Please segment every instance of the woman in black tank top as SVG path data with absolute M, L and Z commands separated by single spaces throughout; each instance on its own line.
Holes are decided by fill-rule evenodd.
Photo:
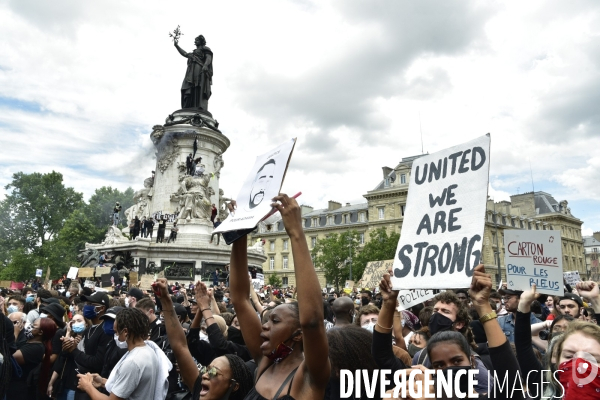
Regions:
M 280 398 L 287 400 L 322 399 L 330 376 L 330 364 L 328 356 L 328 345 L 325 331 L 321 289 L 312 261 L 302 226 L 300 208 L 295 199 L 282 194 L 273 199 L 273 206 L 281 213 L 284 225 L 292 246 L 298 302 L 279 305 L 271 313 L 267 322 L 262 326 L 250 301 L 250 286 L 247 269 L 248 262 L 246 240 L 242 238 L 233 243 L 230 267 L 230 286 L 231 296 L 245 342 L 251 355 L 257 364 L 257 377 L 254 388 L 245 398 L 256 400 Z M 235 202 L 231 202 L 230 209 L 235 208 Z

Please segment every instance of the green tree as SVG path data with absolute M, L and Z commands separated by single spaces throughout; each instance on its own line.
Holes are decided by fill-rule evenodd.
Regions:
M 327 282 L 333 284 L 338 291 L 340 287 L 345 281 L 350 278 L 350 259 L 358 253 L 359 240 L 359 236 L 358 232 L 353 230 L 339 234 L 332 234 L 326 238 L 318 240 L 312 251 L 315 267 L 320 268 L 324 271 Z M 353 280 L 357 277 L 353 266 L 352 273 Z
M 105 186 L 95 190 L 86 207 L 86 212 L 95 227 L 105 229 L 113 223 L 113 209 L 117 201 L 122 207 L 120 218 L 120 222 L 126 222 L 124 216 L 124 211 L 134 204 L 133 196 L 135 191 L 130 187 L 123 192 L 115 188 Z M 121 223 L 124 226 L 129 223 Z
M 370 239 L 368 243 L 366 243 L 358 255 L 353 258 L 353 276 L 356 270 L 356 280 L 360 279 L 368 262 L 394 259 L 396 250 L 400 236 L 398 233 L 394 232 L 388 235 L 386 228 L 379 228 L 370 233 Z
M 282 280 L 275 274 L 271 274 L 268 279 L 268 284 L 270 285 L 274 288 L 280 288 L 282 284 Z
M 26 174 L 21 172 L 14 174 L 12 183 L 4 188 L 10 192 L 6 198 L 0 202 L 1 217 L 0 232 L 0 277 L 5 279 L 22 280 L 27 279 L 33 276 L 36 268 L 46 269 L 52 259 L 57 260 L 61 258 L 54 243 L 65 222 L 72 212 L 83 205 L 82 194 L 64 186 L 62 174 L 54 171 L 47 174 L 36 173 Z

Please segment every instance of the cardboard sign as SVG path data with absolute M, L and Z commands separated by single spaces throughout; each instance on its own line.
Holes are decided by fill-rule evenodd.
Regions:
M 581 277 L 580 276 L 579 271 L 567 271 L 563 273 L 563 275 L 565 282 L 573 288 L 575 288 L 576 284 L 581 281 Z
M 72 279 L 77 279 L 78 269 L 79 271 L 79 269 L 75 267 L 70 267 L 67 276 L 67 278 Z
M 345 287 L 346 289 L 350 289 L 354 288 L 355 284 L 356 283 L 352 280 L 346 280 L 345 283 Z
M 78 276 L 79 278 L 83 278 L 94 277 L 95 272 L 95 268 L 91 267 L 88 267 L 84 268 L 80 268 L 78 272 Z
M 2 280 L 4 281 L 0 281 L 0 288 L 2 288 L 9 289 L 11 286 L 11 281 L 9 280 Z
M 96 270 L 96 275 L 99 276 L 106 274 L 110 274 L 111 270 L 111 267 L 97 267 Z
M 433 291 L 434 290 L 421 289 L 417 290 L 400 290 L 399 292 L 398 299 L 399 305 L 397 309 L 399 311 L 406 310 L 411 307 L 418 304 L 422 303 L 436 296 Z
M 38 277 L 42 277 L 43 273 L 43 270 L 41 269 L 36 269 L 36 273 L 35 276 Z
M 149 290 L 153 289 L 151 288 L 152 282 L 153 284 L 155 280 L 153 275 L 143 274 L 145 275 L 141 275 L 140 283 L 139 287 L 142 289 Z
M 532 284 L 536 284 L 537 292 L 545 294 L 562 296 L 564 292 L 561 241 L 561 235 L 560 231 L 505 230 L 504 235 L 505 258 L 507 277 L 507 289 L 514 290 L 529 290 Z
M 271 150 L 257 157 L 236 199 L 237 209 L 227 217 L 212 233 L 220 233 L 238 230 L 252 229 L 272 211 L 271 199 L 279 194 L 296 141 L 294 138 Z
M 358 282 L 359 286 L 366 288 L 376 288 L 378 287 L 383 276 L 393 265 L 394 260 L 385 260 L 383 261 L 373 261 L 368 263 L 364 270 L 362 278 Z
M 129 274 L 130 284 L 129 282 L 130 287 L 132 287 L 138 284 L 138 272 L 132 271 Z
M 89 288 L 94 289 L 95 285 L 93 281 L 89 280 L 85 280 L 84 285 L 84 287 L 88 287 Z
M 429 289 L 462 288 L 469 287 L 474 268 L 480 263 L 486 208 L 490 158 L 490 138 L 489 134 L 466 143 L 429 155 L 415 159 L 412 164 L 405 216 L 393 266 L 394 273 L 392 279 L 394 289 Z

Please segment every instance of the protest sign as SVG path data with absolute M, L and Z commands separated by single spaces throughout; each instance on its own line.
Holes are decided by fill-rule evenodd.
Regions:
M 36 269 L 36 273 L 35 276 L 38 277 L 42 277 L 43 273 L 43 270 L 41 269 Z
M 77 277 L 78 271 L 79 269 L 75 267 L 70 267 L 67 276 L 67 278 L 72 279 L 76 279 Z
M 79 278 L 83 278 L 94 277 L 95 272 L 95 268 L 93 267 L 87 267 L 83 268 L 80 268 L 78 272 L 78 276 Z
M 581 277 L 580 276 L 579 271 L 567 271 L 563 273 L 564 281 L 573 288 L 575 288 L 576 284 L 581 281 Z
M 345 289 L 353 289 L 355 285 L 355 282 L 352 280 L 346 280 L 345 283 Z
M 96 267 L 96 276 L 100 276 L 104 274 L 110 274 L 111 270 L 111 267 Z
M 89 280 L 85 280 L 84 283 L 84 287 L 88 287 L 89 288 L 94 289 L 95 285 L 93 281 Z
M 142 275 L 141 275 L 139 288 L 146 290 L 150 290 L 152 289 L 151 285 L 155 280 L 153 275 L 146 274 Z
M 398 301 L 399 304 L 397 310 L 399 311 L 406 310 L 411 307 L 418 304 L 422 303 L 436 296 L 432 290 L 422 289 L 416 290 L 399 290 Z
M 220 233 L 248 229 L 252 229 L 272 211 L 271 199 L 279 194 L 287 169 L 296 140 L 295 138 L 257 157 L 236 199 L 237 209 L 228 216 L 212 233 Z
M 394 260 L 385 260 L 383 261 L 374 261 L 367 263 L 361 279 L 358 282 L 358 286 L 364 288 L 377 288 L 383 276 L 393 265 Z
M 531 230 L 504 230 L 505 259 L 507 276 L 507 289 L 514 290 L 529 290 L 532 284 L 536 284 L 537 292 L 544 294 L 559 295 L 564 294 L 561 242 L 561 232 L 556 230 L 535 231 Z
M 2 288 L 9 289 L 11 286 L 11 281 L 9 280 L 2 280 L 4 281 L 0 281 L 0 288 Z
M 138 283 L 138 272 L 132 271 L 129 274 L 129 279 L 130 281 L 129 286 L 132 287 L 137 285 Z
M 490 152 L 490 138 L 489 134 L 466 143 L 429 155 L 418 158 L 413 161 L 410 178 L 406 209 L 401 234 L 394 261 L 392 282 L 394 289 L 427 289 L 460 288 L 469 287 L 474 268 L 480 263 L 489 174 Z

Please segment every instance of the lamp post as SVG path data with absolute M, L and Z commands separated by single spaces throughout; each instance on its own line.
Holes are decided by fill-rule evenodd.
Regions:
M 493 218 L 495 230 L 495 239 L 496 249 L 494 253 L 495 255 L 497 266 L 498 275 L 497 282 L 498 289 L 500 289 L 500 283 L 502 280 L 501 270 L 500 259 L 500 251 L 498 243 L 498 231 L 497 218 L 495 206 L 495 202 L 492 198 L 492 201 L 494 201 L 494 211 Z
M 348 237 L 349 247 L 349 257 L 348 261 L 349 265 L 349 280 L 352 281 L 352 255 L 351 250 L 352 236 L 350 236 Z

